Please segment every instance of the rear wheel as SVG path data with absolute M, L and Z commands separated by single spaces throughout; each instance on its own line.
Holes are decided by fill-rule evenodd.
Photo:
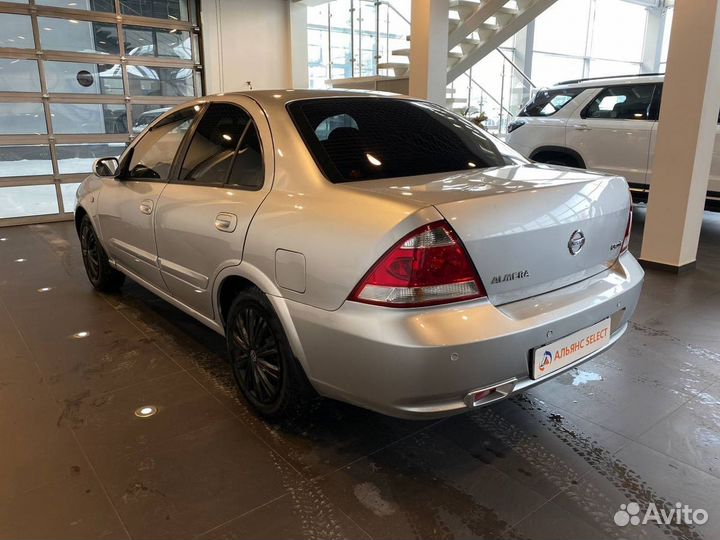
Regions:
M 124 282 L 125 278 L 124 274 L 112 268 L 109 263 L 107 255 L 99 241 L 89 217 L 86 215 L 82 218 L 79 235 L 83 260 L 86 271 L 89 280 L 95 289 L 101 292 L 115 292 L 121 288 Z
M 278 419 L 294 415 L 304 410 L 313 395 L 313 391 L 302 369 L 293 355 L 281 324 L 272 307 L 263 293 L 255 288 L 238 294 L 230 308 L 227 319 L 226 330 L 228 353 L 235 378 L 241 391 L 249 403 L 263 416 L 270 419 Z

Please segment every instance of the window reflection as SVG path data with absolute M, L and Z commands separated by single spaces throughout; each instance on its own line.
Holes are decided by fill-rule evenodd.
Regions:
M 99 22 L 84 21 L 73 19 L 64 19 L 44 17 L 38 17 L 42 49 L 65 51 L 107 54 L 120 54 L 117 28 L 115 24 Z
M 29 16 L 23 15 L 3 13 L 0 19 L 0 47 L 23 48 L 35 48 L 31 20 Z
M 6 59 L 0 58 L 0 91 L 23 92 L 40 92 L 41 90 L 39 75 L 36 61 L 32 60 Z
M 116 64 L 99 64 L 71 62 L 45 61 L 45 69 L 48 91 L 52 93 L 116 94 L 123 94 L 123 86 L 121 66 Z
M 120 0 L 121 12 L 126 15 L 133 15 L 165 19 L 183 20 L 184 21 L 188 20 L 188 5 L 187 0 Z
M 167 29 L 133 26 L 125 26 L 125 53 L 129 56 L 169 57 L 187 60 L 192 60 L 191 47 L 191 38 L 189 32 L 175 29 Z
M 56 145 L 59 173 L 63 174 L 88 173 L 92 171 L 92 165 L 96 159 L 106 157 L 119 156 L 126 147 L 126 143 L 112 143 L 104 144 L 88 143 L 86 144 L 60 144 Z
M 131 130 L 133 135 L 138 134 L 144 130 L 147 126 L 164 113 L 173 107 L 173 105 L 141 104 L 133 104 L 131 108 L 133 121 L 132 129 Z
M 51 175 L 53 171 L 52 170 L 49 147 L 46 145 L 0 145 L 0 177 L 17 177 L 28 176 Z
M 127 69 L 130 89 L 130 95 L 159 96 L 194 96 L 193 68 L 174 68 L 128 65 Z
M 63 203 L 64 210 L 66 213 L 73 212 L 75 208 L 76 198 L 76 194 L 80 183 L 67 183 L 60 186 Z
M 0 187 L 0 218 L 11 218 L 28 216 L 45 215 L 54 214 L 58 212 L 58 204 L 54 185 L 36 185 L 32 186 Z
M 43 134 L 47 133 L 43 103 L 13 103 L 0 103 L 0 134 L 4 135 L 31 134 Z
M 79 9 L 104 12 L 114 12 L 114 0 L 35 0 L 35 5 L 41 5 L 65 8 Z
M 54 132 L 60 134 L 114 134 L 127 133 L 127 117 L 125 105 L 121 104 L 83 104 L 51 103 L 50 108 Z

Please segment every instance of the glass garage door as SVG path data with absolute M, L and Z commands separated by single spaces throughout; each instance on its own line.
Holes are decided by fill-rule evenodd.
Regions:
M 75 191 L 97 157 L 119 155 L 130 139 L 166 109 L 202 93 L 197 45 L 199 29 L 196 25 L 196 0 L 0 0 L 0 226 L 67 219 L 73 210 Z

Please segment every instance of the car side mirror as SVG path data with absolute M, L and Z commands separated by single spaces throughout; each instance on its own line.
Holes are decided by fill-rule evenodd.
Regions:
M 109 157 L 105 158 L 101 158 L 96 160 L 93 165 L 93 172 L 100 177 L 117 177 L 120 168 L 118 159 L 114 157 Z

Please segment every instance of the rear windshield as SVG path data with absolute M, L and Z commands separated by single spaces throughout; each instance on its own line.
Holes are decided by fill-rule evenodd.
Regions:
M 510 158 L 504 156 L 496 142 L 468 121 L 432 104 L 401 99 L 352 97 L 348 98 L 325 98 L 292 102 L 288 106 L 289 113 L 318 165 L 329 180 L 336 183 L 427 174 L 499 166 L 511 163 Z
M 561 109 L 575 97 L 585 89 L 579 88 L 574 89 L 550 90 L 543 89 L 538 91 L 534 97 L 528 102 L 518 116 L 537 117 L 549 116 L 554 114 Z

